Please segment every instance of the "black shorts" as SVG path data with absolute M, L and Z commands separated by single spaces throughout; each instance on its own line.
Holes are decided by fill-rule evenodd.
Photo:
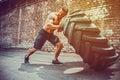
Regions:
M 47 40 L 53 44 L 54 45 L 59 42 L 60 42 L 59 38 L 52 33 L 49 33 L 47 32 L 43 29 L 41 29 L 38 34 L 35 40 L 34 44 L 34 48 L 39 49 L 41 49 L 44 44 L 46 41 Z

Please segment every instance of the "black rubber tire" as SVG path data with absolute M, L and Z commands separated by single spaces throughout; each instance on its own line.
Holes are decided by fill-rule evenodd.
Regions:
M 77 11 L 76 11 L 69 15 L 66 19 L 63 24 L 64 28 L 64 33 L 67 38 L 68 38 L 68 42 L 75 48 L 77 54 L 78 54 L 82 57 L 83 61 L 89 65 L 90 67 L 91 68 L 97 71 L 100 71 L 105 69 L 110 66 L 116 62 L 119 56 L 118 53 L 115 53 L 115 49 L 110 45 L 108 40 L 104 37 L 102 36 L 104 35 L 101 35 L 99 28 L 96 27 L 88 17 L 87 19 L 87 17 L 84 13 L 79 10 Z

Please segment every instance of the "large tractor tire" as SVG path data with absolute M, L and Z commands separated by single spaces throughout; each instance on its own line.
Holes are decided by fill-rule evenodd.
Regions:
M 63 23 L 63 30 L 64 34 L 67 38 L 69 43 L 75 48 L 76 53 L 80 55 L 85 63 L 87 63 L 90 67 L 91 68 L 98 71 L 99 70 L 103 70 L 115 63 L 118 59 L 119 56 L 118 53 L 116 53 L 114 48 L 110 45 L 108 40 L 101 34 L 99 29 L 96 26 L 82 11 L 78 10 L 79 11 L 76 11 L 72 13 L 67 17 Z

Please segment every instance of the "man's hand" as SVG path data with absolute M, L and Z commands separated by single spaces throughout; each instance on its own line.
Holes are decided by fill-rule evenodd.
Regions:
M 57 31 L 58 32 L 64 31 L 63 30 L 63 26 L 60 26 Z

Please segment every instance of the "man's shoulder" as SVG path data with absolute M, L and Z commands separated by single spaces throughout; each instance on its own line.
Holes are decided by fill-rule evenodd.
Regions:
M 57 14 L 57 12 L 50 12 L 52 13 L 48 13 L 51 14 Z
M 57 14 L 57 12 L 53 12 L 49 13 L 49 16 L 53 16 Z
M 48 16 L 48 18 L 54 18 L 57 13 L 58 12 L 51 12 Z

